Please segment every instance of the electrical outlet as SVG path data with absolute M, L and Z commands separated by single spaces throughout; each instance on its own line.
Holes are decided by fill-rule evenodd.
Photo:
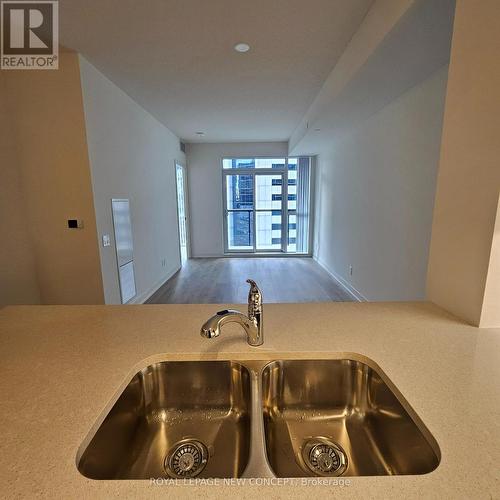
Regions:
M 352 276 L 353 274 L 353 267 L 351 264 L 349 267 L 349 275 Z

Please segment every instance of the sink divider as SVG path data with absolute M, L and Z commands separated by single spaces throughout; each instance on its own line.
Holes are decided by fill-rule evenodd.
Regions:
M 251 376 L 251 427 L 250 432 L 251 438 L 248 464 L 243 473 L 242 478 L 270 477 L 271 478 L 275 477 L 268 463 L 266 452 L 266 447 L 264 431 L 264 425 L 262 413 L 262 379 L 261 374 L 263 367 L 252 367 L 250 362 L 246 364 Z M 259 363 L 266 365 L 267 363 Z

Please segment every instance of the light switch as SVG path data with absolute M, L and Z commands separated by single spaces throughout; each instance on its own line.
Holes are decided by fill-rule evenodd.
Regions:
M 103 248 L 104 247 L 109 247 L 111 244 L 110 235 L 108 234 L 104 234 L 102 237 Z

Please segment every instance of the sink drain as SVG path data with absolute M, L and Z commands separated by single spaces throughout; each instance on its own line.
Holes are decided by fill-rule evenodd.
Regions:
M 302 456 L 307 467 L 314 473 L 321 476 L 338 476 L 344 473 L 347 468 L 347 457 L 345 453 L 339 445 L 325 438 L 319 437 L 307 441 L 302 450 Z
M 208 457 L 208 451 L 204 444 L 196 440 L 184 440 L 175 444 L 164 460 L 164 468 L 168 475 L 174 478 L 193 478 L 200 474 L 206 466 Z

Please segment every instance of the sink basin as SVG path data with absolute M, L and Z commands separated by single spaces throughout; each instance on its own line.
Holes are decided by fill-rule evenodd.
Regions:
M 437 443 L 415 413 L 386 377 L 382 378 L 376 369 L 362 362 L 349 359 L 334 360 L 295 360 L 275 361 L 267 365 L 263 371 L 262 397 L 266 451 L 269 464 L 277 477 L 398 475 L 407 474 L 425 474 L 435 469 L 439 465 L 440 455 Z
M 251 403 L 250 378 L 248 370 L 240 364 L 228 361 L 207 361 L 203 362 L 163 362 L 149 366 L 134 376 L 103 421 L 78 462 L 78 469 L 85 476 L 94 479 L 144 479 L 165 477 L 182 478 L 198 477 L 207 478 L 240 477 L 248 461 L 250 442 L 250 415 Z
M 87 438 L 77 461 L 78 470 L 89 479 L 199 478 L 353 476 L 424 474 L 433 471 L 439 464 L 440 454 L 437 443 L 420 419 L 385 374 L 369 359 L 353 354 L 350 359 L 309 360 L 187 361 L 157 363 L 141 370 L 127 385 L 93 436 Z

